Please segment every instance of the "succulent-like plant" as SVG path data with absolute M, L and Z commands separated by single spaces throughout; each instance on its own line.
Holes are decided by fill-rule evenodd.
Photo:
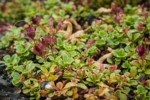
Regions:
M 7 66 L 5 70 L 6 70 L 12 79 L 12 84 L 22 88 L 22 92 L 30 97 L 30 99 L 40 99 L 41 97 L 49 99 L 69 99 L 106 100 L 112 99 L 115 100 L 139 99 L 144 98 L 145 100 L 149 100 L 150 78 L 150 60 L 149 43 L 150 37 L 149 33 L 150 29 L 150 14 L 146 8 L 128 5 L 120 7 L 118 6 L 122 1 L 117 0 L 119 4 L 112 3 L 111 8 L 104 8 L 97 5 L 100 5 L 93 0 L 84 4 L 76 0 L 77 1 L 71 0 L 68 2 L 64 0 L 53 0 L 38 1 L 22 0 L 21 5 L 18 0 L 12 0 L 18 4 L 19 9 L 12 5 L 12 1 L 4 6 L 4 11 L 0 11 L 0 17 L 3 16 L 0 20 L 10 22 L 10 24 L 0 26 L 0 31 L 2 34 L 0 41 L 0 49 L 5 50 L 9 54 L 2 54 L 3 59 L 0 62 L 1 63 Z M 23 17 L 25 23 L 19 26 L 14 26 L 10 20 L 22 22 L 19 17 Z M 102 2 L 99 4 L 109 4 L 110 0 L 103 1 L 99 0 L 96 2 Z M 18 17 L 12 12 L 19 14 Z M 11 7 L 14 7 L 11 12 Z M 86 2 L 88 0 L 82 0 Z M 127 0 L 127 2 L 131 2 Z

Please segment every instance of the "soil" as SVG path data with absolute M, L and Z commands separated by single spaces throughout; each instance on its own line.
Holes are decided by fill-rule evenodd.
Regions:
M 17 87 L 14 87 L 11 82 L 11 79 L 8 75 L 5 70 L 6 66 L 1 64 L 0 65 L 0 100 L 28 100 L 28 97 L 27 97 L 21 93 L 21 88 Z

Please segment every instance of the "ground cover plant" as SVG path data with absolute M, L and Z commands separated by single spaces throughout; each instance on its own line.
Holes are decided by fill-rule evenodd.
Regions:
M 25 94 L 30 99 L 36 99 L 38 100 L 42 98 L 56 100 L 75 100 L 73 99 L 82 100 L 132 100 L 150 100 L 150 22 L 150 14 L 148 10 L 144 5 L 132 6 L 128 4 L 121 6 L 113 1 L 107 8 L 97 5 L 94 7 L 89 4 L 83 4 L 78 1 L 74 2 L 65 0 L 49 0 L 41 1 L 19 0 L 15 0 L 12 2 L 8 2 L 1 7 L 4 8 L 0 11 L 0 15 L 2 24 L 0 26 L 0 48 L 3 54 L 0 55 L 0 64 L 6 66 L 5 70 L 8 74 L 14 86 L 21 88 L 23 94 Z

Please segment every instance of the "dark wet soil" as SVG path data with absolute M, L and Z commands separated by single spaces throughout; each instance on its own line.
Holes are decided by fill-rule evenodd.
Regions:
M 8 75 L 5 70 L 6 66 L 1 64 L 0 65 L 0 100 L 29 100 L 28 97 L 27 97 L 21 93 L 21 89 L 18 87 L 14 87 L 11 82 L 11 79 Z

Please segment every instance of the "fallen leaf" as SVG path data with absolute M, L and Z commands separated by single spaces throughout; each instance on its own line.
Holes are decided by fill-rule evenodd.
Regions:
M 100 97 L 104 95 L 105 93 L 105 89 L 107 88 L 103 88 L 98 91 L 98 96 L 100 96 Z
M 57 88 L 62 89 L 63 87 L 63 83 L 62 82 L 58 82 L 56 85 Z
M 66 89 L 69 88 L 76 86 L 76 83 L 72 82 L 70 82 L 66 84 L 64 88 Z

